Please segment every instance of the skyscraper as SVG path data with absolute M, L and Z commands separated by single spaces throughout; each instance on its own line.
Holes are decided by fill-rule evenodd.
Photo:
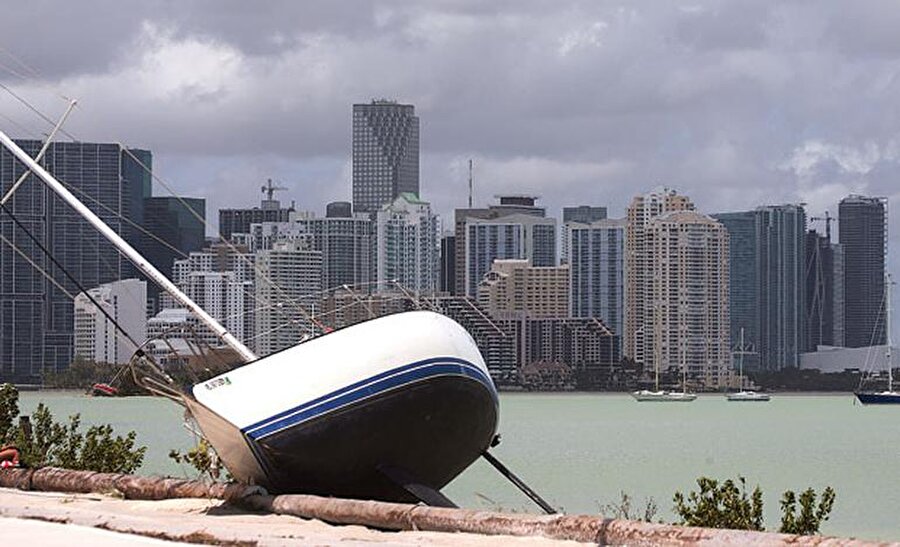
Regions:
M 233 234 L 247 234 L 252 224 L 267 222 L 288 222 L 295 209 L 293 204 L 287 208 L 283 208 L 278 200 L 270 199 L 263 199 L 260 207 L 240 209 L 219 209 L 219 229 L 221 237 L 227 240 L 232 238 Z
M 806 262 L 805 244 L 806 230 L 806 216 L 803 205 L 789 205 L 764 206 L 756 209 L 758 306 L 759 314 L 757 349 L 761 367 L 770 370 L 779 370 L 785 367 L 799 367 L 799 356 L 806 348 L 805 266 Z
M 624 291 L 624 256 L 625 222 L 624 218 L 614 220 L 598 220 L 590 223 L 568 222 L 565 227 L 571 279 L 570 300 L 573 317 L 586 317 L 601 318 L 606 326 L 616 334 L 621 336 L 623 325 Z
M 41 382 L 41 373 L 64 370 L 73 358 L 73 306 L 70 296 L 49 281 L 15 250 L 20 251 L 62 285 L 70 295 L 78 294 L 79 289 L 58 270 L 7 214 L 1 214 L 0 231 L 17 249 L 4 243 L 0 248 L 0 381 L 37 384 Z M 150 195 L 149 175 L 134 157 L 149 168 L 151 164 L 150 151 L 122 149 L 118 144 L 79 143 L 53 143 L 41 163 L 114 230 L 136 247 L 140 247 L 139 231 L 123 219 L 139 223 L 143 218 L 143 198 Z M 135 270 L 105 238 L 32 174 L 6 205 L 31 234 L 87 289 L 134 276 Z M 5 193 L 25 169 L 5 148 L 0 151 L 0 189 Z M 29 155 L 36 156 L 43 143 L 39 140 L 16 141 Z
M 504 318 L 518 318 L 522 317 L 541 318 L 570 318 L 569 299 L 569 271 L 567 266 L 533 267 L 528 260 L 513 259 L 494 261 L 491 269 L 479 284 L 477 290 L 478 303 L 493 317 Z
M 308 318 L 315 314 L 320 296 L 321 282 L 322 252 L 311 250 L 298 241 L 276 242 L 272 249 L 256 252 L 257 273 L 256 290 L 256 304 L 259 310 L 256 314 L 255 334 L 257 352 L 261 357 L 298 344 L 314 327 Z
M 843 273 L 841 256 L 843 247 L 831 243 L 828 237 L 821 235 L 813 229 L 806 233 L 805 288 L 806 326 L 807 330 L 805 351 L 816 352 L 819 345 L 832 346 L 843 346 L 842 308 L 843 302 L 842 297 L 836 298 Z
M 582 206 L 566 207 L 563 208 L 562 221 L 564 226 L 570 223 L 576 222 L 583 224 L 589 224 L 607 218 L 607 207 L 597 206 L 580 205 Z M 569 259 L 568 251 L 569 247 L 568 240 L 569 234 L 567 230 L 563 228 L 561 236 L 560 264 L 567 264 Z
M 437 290 L 439 273 L 438 220 L 431 210 L 430 204 L 420 200 L 414 194 L 402 193 L 393 202 L 383 205 L 375 215 L 375 279 L 380 289 L 385 289 L 385 283 L 396 280 L 405 288 L 420 294 L 431 294 Z
M 456 294 L 475 297 L 478 284 L 491 267 L 494 259 L 529 259 L 534 267 L 556 266 L 556 219 L 545 217 L 545 209 L 535 205 L 537 196 L 499 196 L 499 203 L 484 209 L 455 209 L 456 279 Z
M 170 278 L 174 261 L 192 252 L 201 250 L 205 243 L 205 227 L 206 207 L 206 199 L 164 196 L 144 198 L 144 227 L 147 233 L 142 234 L 143 255 L 163 274 Z M 160 288 L 151 282 L 147 292 L 151 301 L 155 303 L 158 299 Z
M 374 213 L 383 205 L 391 202 L 402 193 L 408 192 L 419 196 L 419 119 L 415 115 L 414 106 L 381 99 L 367 104 L 353 104 L 352 149 L 352 179 L 353 211 L 358 212 Z
M 884 315 L 885 271 L 887 236 L 887 198 L 850 195 L 839 203 L 839 239 L 844 255 L 844 321 L 845 343 L 846 347 L 860 347 L 884 344 L 886 339 Z
M 646 228 L 645 242 L 650 251 L 650 281 L 647 299 L 652 304 L 644 318 L 644 331 L 652 334 L 646 337 L 645 361 L 663 371 L 671 369 L 686 372 L 687 376 L 708 387 L 720 387 L 726 383 L 730 364 L 728 295 L 729 275 L 728 235 L 723 225 L 708 216 L 692 211 L 672 211 L 651 219 Z
M 652 288 L 653 260 L 651 242 L 647 231 L 650 221 L 657 216 L 674 211 L 694 210 L 694 206 L 690 199 L 668 188 L 659 188 L 647 194 L 636 196 L 627 210 L 627 217 L 625 241 L 625 286 L 624 343 L 623 354 L 640 363 L 645 362 L 646 353 L 652 346 L 650 339 L 652 333 L 646 331 L 647 320 L 652 316 L 652 301 L 649 297 Z
M 743 366 L 748 369 L 757 368 L 760 356 L 755 352 L 759 337 L 759 289 L 757 281 L 758 272 L 756 211 L 742 211 L 715 214 L 710 216 L 725 226 L 729 236 L 729 269 L 730 273 L 729 294 L 730 316 L 730 347 L 736 351 L 741 342 L 741 332 L 743 329 L 744 351 L 751 352 L 743 356 Z

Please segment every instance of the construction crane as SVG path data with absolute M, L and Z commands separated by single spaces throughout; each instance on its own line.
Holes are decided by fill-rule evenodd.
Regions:
M 280 191 L 287 190 L 287 188 L 282 186 L 274 185 L 272 180 L 273 179 L 269 178 L 266 185 L 262 186 L 262 192 L 267 195 L 267 200 L 272 202 L 273 196 L 275 191 Z
M 823 217 L 810 217 L 810 221 L 824 221 L 826 226 L 826 238 L 828 242 L 831 242 L 831 223 L 837 220 L 835 217 L 831 216 L 829 212 L 826 210 Z

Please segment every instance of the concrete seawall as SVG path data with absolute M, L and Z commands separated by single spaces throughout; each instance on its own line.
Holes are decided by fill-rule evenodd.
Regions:
M 638 522 L 587 515 L 533 515 L 439 508 L 414 505 L 296 495 L 271 496 L 257 488 L 239 485 L 207 484 L 191 481 L 44 468 L 37 470 L 11 469 L 0 471 L 0 487 L 28 491 L 55 492 L 36 504 L 34 496 L 23 498 L 10 495 L 8 490 L 0 494 L 0 516 L 63 521 L 86 525 L 97 519 L 108 529 L 189 542 L 194 532 L 208 534 L 220 529 L 225 536 L 208 537 L 206 541 L 229 542 L 277 543 L 291 535 L 290 528 L 294 525 L 296 534 L 303 535 L 313 521 L 317 526 L 342 525 L 315 541 L 344 542 L 340 531 L 361 526 L 407 533 L 440 532 L 427 540 L 389 533 L 390 541 L 421 543 L 441 542 L 444 535 L 450 544 L 475 543 L 488 539 L 510 541 L 515 537 L 522 540 L 618 545 L 792 545 L 796 546 L 899 545 L 819 536 L 806 536 L 686 527 Z M 256 537 L 255 526 L 244 521 L 262 518 L 278 519 L 279 537 Z M 192 518 L 165 519 L 160 515 L 145 515 L 154 507 L 186 507 Z M 71 500 L 67 506 L 59 501 L 59 493 L 74 494 L 100 493 L 116 497 L 62 496 Z M 120 514 L 116 522 L 125 523 L 125 528 L 116 528 L 101 515 Z M 388 540 L 356 537 L 357 542 Z M 374 535 L 385 533 L 366 530 Z

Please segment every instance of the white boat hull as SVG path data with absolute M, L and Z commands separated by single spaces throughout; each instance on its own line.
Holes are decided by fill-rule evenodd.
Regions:
M 770 400 L 770 396 L 767 394 L 750 391 L 740 391 L 742 392 L 731 393 L 726 396 L 728 401 L 737 402 L 766 402 Z
M 498 417 L 498 397 L 483 360 L 471 336 L 453 320 L 433 312 L 417 311 L 383 317 L 343 329 L 264 358 L 194 386 L 193 393 L 202 410 L 193 414 L 230 471 L 238 480 L 261 485 L 276 493 L 298 492 L 371 499 L 414 501 L 414 497 L 387 477 L 401 476 L 437 491 L 480 456 L 494 438 Z
M 696 394 L 683 392 L 656 391 L 642 390 L 641 391 L 633 392 L 632 395 L 637 401 L 642 402 L 689 402 L 693 401 L 697 398 Z

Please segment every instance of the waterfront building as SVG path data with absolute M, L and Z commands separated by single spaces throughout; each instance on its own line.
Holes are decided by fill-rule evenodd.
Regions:
M 652 218 L 647 224 L 644 240 L 649 250 L 650 282 L 647 298 L 652 304 L 644 319 L 645 341 L 651 344 L 645 362 L 661 371 L 685 371 L 689 379 L 704 387 L 717 388 L 728 384 L 731 359 L 729 343 L 729 272 L 728 235 L 724 226 L 710 217 L 693 211 L 685 210 L 665 213 Z
M 75 355 L 96 363 L 119 364 L 127 364 L 137 348 L 126 336 L 119 332 L 115 325 L 107 316 L 111 317 L 131 338 L 137 344 L 143 344 L 147 337 L 147 319 L 146 315 L 147 283 L 134 278 L 104 284 L 77 295 L 73 303 Z M 103 308 L 107 315 L 100 311 L 98 306 Z
M 430 204 L 419 199 L 415 194 L 402 193 L 396 199 L 380 208 L 375 215 L 375 280 L 379 289 L 386 288 L 386 284 L 395 281 L 405 288 L 418 294 L 425 293 L 433 293 L 437 290 L 439 261 L 438 232 L 439 228 L 437 216 L 432 213 Z
M 759 366 L 759 356 L 756 351 L 759 338 L 759 300 L 757 242 L 757 211 L 728 212 L 710 215 L 726 228 L 729 236 L 729 298 L 730 320 L 730 345 L 733 351 L 741 349 L 747 352 L 743 357 L 743 366 L 749 370 Z M 743 329 L 744 348 L 739 348 Z
M 493 262 L 491 269 L 483 278 L 477 288 L 477 300 L 481 308 L 486 310 L 492 317 L 499 318 L 533 317 L 542 318 L 569 317 L 569 266 L 533 267 L 528 260 L 509 259 L 505 260 L 498 259 Z
M 799 367 L 799 355 L 806 347 L 806 329 L 805 278 L 806 256 L 805 248 L 806 228 L 806 215 L 803 205 L 786 205 L 764 206 L 756 209 L 757 250 L 757 270 L 759 321 L 757 328 L 758 337 L 756 349 L 761 367 L 768 370 L 779 370 L 785 367 Z
M 494 259 L 528 259 L 534 267 L 550 267 L 556 265 L 556 219 L 546 217 L 545 209 L 536 205 L 537 196 L 500 196 L 498 203 L 485 209 L 456 209 L 455 216 L 456 295 L 475 296 L 478 284 L 491 267 Z
M 652 316 L 652 300 L 648 298 L 652 288 L 654 260 L 652 242 L 649 238 L 648 227 L 652 219 L 667 212 L 694 210 L 694 205 L 690 199 L 668 188 L 659 188 L 649 193 L 637 196 L 632 201 L 627 210 L 625 241 L 624 347 L 622 352 L 639 364 L 645 362 L 648 351 L 653 346 L 645 327 Z
M 885 344 L 886 336 L 884 316 L 885 268 L 887 249 L 888 198 L 851 195 L 841 200 L 839 207 L 839 242 L 843 248 L 844 270 L 843 286 L 844 294 L 844 342 L 847 347 L 860 347 Z
M 821 345 L 813 351 L 801 353 L 800 364 L 801 369 L 816 369 L 823 373 L 839 373 L 847 371 L 858 371 L 869 373 L 888 370 L 886 359 L 887 345 L 869 346 L 854 348 Z M 894 355 L 900 354 L 897 347 L 892 347 L 890 352 Z M 895 359 L 894 364 L 894 377 L 897 378 L 897 363 Z
M 0 382 L 40 384 L 43 373 L 67 369 L 74 355 L 74 310 L 70 296 L 79 292 L 77 286 L 59 273 L 46 256 L 7 213 L 0 215 L 0 231 L 11 244 L 0 244 L 0 368 Z M 60 180 L 97 215 L 135 247 L 141 248 L 140 231 L 123 219 L 128 219 L 138 225 L 144 223 L 143 200 L 150 195 L 150 174 L 152 159 L 150 151 L 125 149 L 114 143 L 52 143 L 40 163 Z M 103 236 L 31 174 L 5 206 L 22 224 L 83 287 L 96 287 L 114 281 L 135 277 L 135 269 Z M 5 193 L 26 169 L 5 148 L 0 151 L 0 191 Z M 16 140 L 26 153 L 35 157 L 44 143 L 36 140 Z M 59 289 L 31 264 L 29 260 L 45 271 L 54 272 L 54 278 L 66 291 Z
M 572 317 L 601 318 L 604 324 L 614 333 L 621 336 L 623 330 L 624 296 L 624 266 L 625 234 L 626 223 L 624 219 L 602 219 L 587 223 L 572 221 L 567 222 L 564 229 L 571 280 L 570 285 L 570 306 Z
M 316 313 L 322 289 L 322 253 L 296 241 L 275 242 L 271 249 L 261 250 L 256 253 L 257 277 L 255 285 L 255 301 L 257 309 L 255 331 L 257 354 L 264 356 L 292 346 L 316 332 L 317 327 L 311 319 Z
M 419 195 L 419 120 L 412 105 L 381 99 L 370 103 L 353 105 L 352 136 L 352 196 L 354 212 L 375 213 L 385 204 L 391 202 L 405 192 Z
M 564 226 L 571 223 L 590 224 L 607 218 L 607 207 L 596 206 L 580 205 L 582 206 L 564 207 L 562 213 L 562 221 Z M 561 234 L 560 263 L 564 264 L 568 263 L 569 257 L 568 253 L 569 247 L 568 240 L 569 232 L 564 228 Z

